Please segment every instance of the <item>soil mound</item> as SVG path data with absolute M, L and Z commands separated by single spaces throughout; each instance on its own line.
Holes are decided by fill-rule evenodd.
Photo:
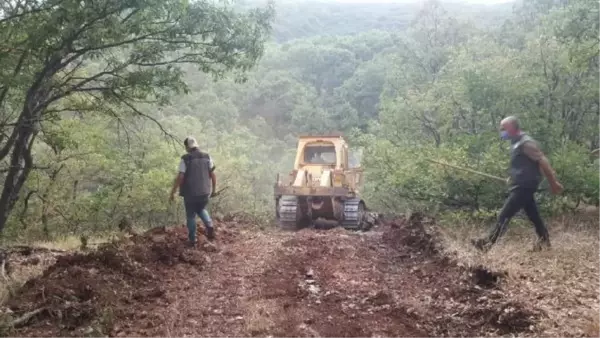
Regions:
M 505 272 L 492 271 L 482 266 L 468 267 L 458 264 L 444 252 L 435 220 L 420 213 L 414 213 L 407 217 L 401 217 L 384 223 L 382 239 L 394 251 L 392 255 L 397 264 L 397 268 L 408 272 L 418 279 L 418 288 L 414 285 L 407 286 L 415 291 L 427 289 L 430 299 L 428 309 L 412 314 L 431 336 L 465 336 L 518 334 L 531 332 L 535 323 L 542 314 L 525 303 L 513 301 L 502 289 L 502 281 L 506 276 Z
M 385 227 L 383 239 L 390 247 L 402 250 L 407 250 L 413 253 L 421 253 L 427 255 L 437 255 L 440 251 L 440 241 L 438 240 L 435 225 L 435 220 L 426 216 L 421 213 L 411 213 L 408 217 L 404 216 L 383 223 Z
M 50 331 L 58 335 L 88 335 L 94 332 L 109 333 L 115 319 L 129 316 L 135 311 L 151 302 L 164 302 L 165 291 L 161 284 L 162 271 L 166 268 L 179 264 L 188 264 L 200 270 L 205 262 L 205 249 L 208 244 L 200 242 L 200 249 L 188 249 L 184 246 L 187 235 L 185 228 L 179 227 L 152 229 L 141 235 L 135 235 L 117 242 L 103 245 L 93 252 L 68 254 L 57 258 L 56 263 L 48 268 L 40 277 L 28 281 L 19 292 L 8 304 L 15 314 L 36 312 L 36 316 L 31 319 L 28 330 L 43 332 L 47 336 L 49 325 L 60 331 Z

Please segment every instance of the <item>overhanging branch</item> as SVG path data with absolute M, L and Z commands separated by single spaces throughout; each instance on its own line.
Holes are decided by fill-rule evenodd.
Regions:
M 175 140 L 175 137 L 165 129 L 159 121 L 152 117 L 142 112 L 134 106 L 126 99 L 124 98 L 119 94 L 112 90 L 112 94 L 122 103 L 131 109 L 134 113 L 155 123 L 159 128 L 164 135 L 171 139 Z

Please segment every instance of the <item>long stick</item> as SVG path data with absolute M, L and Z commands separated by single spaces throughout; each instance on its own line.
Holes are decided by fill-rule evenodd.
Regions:
M 430 159 L 427 159 L 428 161 L 442 165 L 468 172 L 482 176 L 499 181 L 505 183 L 506 183 L 506 179 L 496 176 L 485 173 L 470 169 L 453 165 L 451 164 L 446 163 Z

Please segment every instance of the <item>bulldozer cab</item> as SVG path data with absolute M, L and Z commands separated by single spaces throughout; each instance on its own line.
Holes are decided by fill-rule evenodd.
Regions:
M 304 163 L 309 164 L 314 164 L 335 166 L 337 163 L 337 159 L 335 146 L 331 145 L 323 144 L 307 144 L 304 149 Z
M 311 168 L 326 168 L 342 170 L 348 169 L 348 146 L 342 136 L 333 135 L 331 136 L 301 136 L 299 139 L 297 153 L 294 168 L 296 170 L 305 168 L 310 171 Z

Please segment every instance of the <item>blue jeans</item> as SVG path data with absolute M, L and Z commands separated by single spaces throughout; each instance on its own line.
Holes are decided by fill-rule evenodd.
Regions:
M 196 214 L 200 217 L 204 224 L 205 228 L 213 228 L 212 221 L 209 214 L 205 208 L 207 206 L 209 199 L 208 195 L 203 196 L 184 197 L 184 203 L 186 214 L 186 219 L 188 231 L 188 238 L 191 243 L 196 243 Z

